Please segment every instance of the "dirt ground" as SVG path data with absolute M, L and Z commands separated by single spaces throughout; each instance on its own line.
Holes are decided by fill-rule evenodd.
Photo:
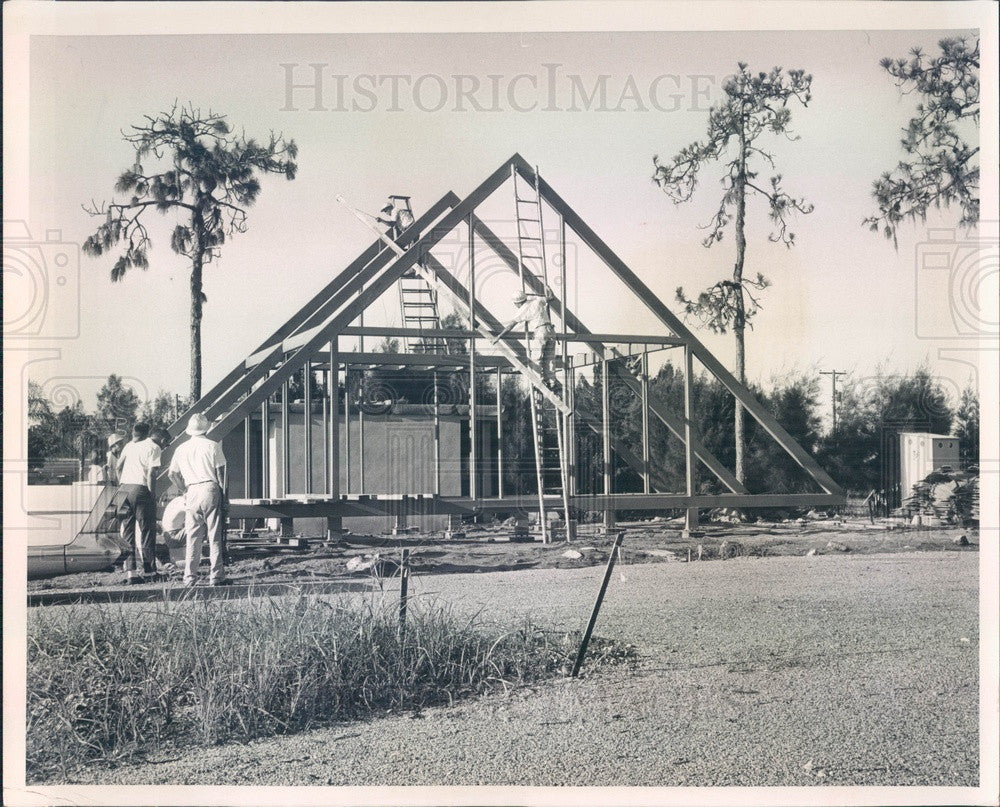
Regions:
M 332 545 L 318 539 L 302 539 L 297 547 L 273 534 L 262 534 L 246 540 L 231 532 L 227 573 L 236 584 L 296 583 L 369 579 L 375 576 L 390 577 L 397 572 L 402 548 L 409 549 L 412 574 L 478 573 L 535 569 L 571 569 L 605 564 L 614 536 L 599 535 L 597 525 L 582 524 L 573 543 L 512 542 L 512 528 L 498 524 L 488 526 L 466 525 L 464 538 L 446 539 L 443 533 L 411 533 L 404 536 L 350 534 Z M 625 535 L 619 562 L 626 564 L 706 561 L 739 557 L 770 557 L 839 554 L 865 555 L 881 553 L 976 550 L 979 538 L 977 532 L 955 527 L 920 528 L 887 521 L 871 522 L 866 518 L 791 519 L 779 522 L 703 524 L 696 536 L 684 537 L 681 520 L 656 519 L 618 523 Z M 28 593 L 114 588 L 123 585 L 123 573 L 119 570 L 68 575 L 28 582 Z M 172 563 L 160 565 L 168 583 L 181 584 L 183 550 L 175 547 L 171 554 Z M 147 583 L 147 587 L 160 587 L 163 583 Z

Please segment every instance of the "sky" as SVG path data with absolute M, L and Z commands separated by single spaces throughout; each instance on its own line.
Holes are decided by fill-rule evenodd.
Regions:
M 29 196 L 27 223 L 34 243 L 55 235 L 73 251 L 97 226 L 82 205 L 111 198 L 115 177 L 134 160 L 121 132 L 177 102 L 226 114 L 233 125 L 258 138 L 279 131 L 299 144 L 298 178 L 266 177 L 246 233 L 234 236 L 205 274 L 204 384 L 207 388 L 248 354 L 366 246 L 372 235 L 335 200 L 341 194 L 358 208 L 375 212 L 389 193 L 411 194 L 417 214 L 451 189 L 462 198 L 516 151 L 523 155 L 670 308 L 679 285 L 690 295 L 732 273 L 733 233 L 708 250 L 700 242 L 719 198 L 720 165 L 707 165 L 691 203 L 675 206 L 651 181 L 654 154 L 666 159 L 705 133 L 708 110 L 739 60 L 756 70 L 802 68 L 814 76 L 809 107 L 792 106 L 792 138 L 766 140 L 789 192 L 814 204 L 814 213 L 794 219 L 795 248 L 769 242 L 769 223 L 762 200 L 750 201 L 746 273 L 770 278 L 747 350 L 748 377 L 761 382 L 802 370 L 841 370 L 863 379 L 883 368 L 904 373 L 926 363 L 952 396 L 977 379 L 977 331 L 996 332 L 981 302 L 998 294 L 995 242 L 985 252 L 976 235 L 956 231 L 957 211 L 945 211 L 923 226 L 903 225 L 897 247 L 860 225 L 873 209 L 871 182 L 900 159 L 899 137 L 917 102 L 901 94 L 877 62 L 884 56 L 903 56 L 915 45 L 933 53 L 942 36 L 976 36 L 969 28 L 932 30 L 432 33 L 393 34 L 33 36 L 30 43 Z M 101 381 L 111 372 L 124 375 L 144 398 L 158 390 L 186 393 L 189 367 L 187 268 L 168 248 L 173 215 L 153 223 L 150 267 L 113 284 L 108 277 L 114 258 L 80 256 L 65 286 L 52 288 L 39 338 L 58 336 L 59 357 L 33 365 L 31 376 L 68 401 L 78 394 L 90 409 Z M 663 334 L 664 327 L 571 238 L 568 251 L 571 304 L 591 329 Z M 502 188 L 487 208 L 498 231 L 513 213 L 510 188 Z M 731 368 L 732 338 L 698 330 L 699 338 Z M 398 305 L 388 296 L 371 308 L 369 323 L 398 321 Z M 481 291 L 495 315 L 507 317 L 506 285 Z M 927 267 L 930 236 L 944 243 L 946 269 Z

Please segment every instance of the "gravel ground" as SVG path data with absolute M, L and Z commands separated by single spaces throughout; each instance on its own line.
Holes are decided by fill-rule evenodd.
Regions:
M 560 680 L 456 705 L 213 749 L 165 749 L 161 760 L 115 769 L 93 768 L 78 784 L 275 785 L 534 785 L 627 786 L 978 785 L 979 776 L 978 711 L 978 552 L 740 558 L 723 562 L 626 565 L 617 568 L 595 633 L 636 644 L 642 658 L 634 667 L 606 667 L 575 681 Z M 416 576 L 411 583 L 415 593 L 510 620 L 526 613 L 566 628 L 583 628 L 603 570 L 591 568 Z
M 359 579 L 346 566 L 353 559 L 379 557 L 390 564 L 398 560 L 400 548 L 409 547 L 411 567 L 416 574 L 447 574 L 583 567 L 604 564 L 613 536 L 599 536 L 596 525 L 585 523 L 572 547 L 580 557 L 566 557 L 567 544 L 512 543 L 510 527 L 467 525 L 464 539 L 447 540 L 441 533 L 410 534 L 400 537 L 352 534 L 331 545 L 309 537 L 306 548 L 293 548 L 276 543 L 274 536 L 260 536 L 248 542 L 231 535 L 231 559 L 226 572 L 237 584 L 304 583 Z M 963 536 L 973 546 L 978 546 L 978 531 L 953 527 L 913 528 L 882 520 L 872 525 L 867 518 L 789 519 L 781 522 L 725 523 L 704 524 L 698 537 L 683 537 L 681 520 L 658 519 L 618 523 L 627 532 L 622 557 L 626 563 L 659 563 L 669 560 L 705 559 L 718 559 L 725 543 L 731 555 L 769 558 L 792 555 L 849 553 L 874 554 L 913 551 L 968 551 L 968 547 L 953 542 Z M 79 573 L 27 582 L 29 595 L 69 591 L 76 592 L 157 592 L 163 583 L 152 583 L 124 588 L 124 574 L 120 571 Z M 162 566 L 169 586 L 181 586 L 183 550 L 175 547 L 172 556 L 176 563 Z

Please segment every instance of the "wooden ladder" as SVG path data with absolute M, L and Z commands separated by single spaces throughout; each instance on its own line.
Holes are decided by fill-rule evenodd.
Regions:
M 398 282 L 402 323 L 404 327 L 422 330 L 440 328 L 440 321 L 436 291 L 427 284 L 425 280 L 414 272 L 413 275 L 404 275 Z M 403 340 L 408 353 L 447 353 L 447 341 L 439 337 L 406 335 Z
M 543 541 L 547 541 L 548 534 L 544 506 L 545 489 L 544 484 L 544 465 L 540 448 L 544 443 L 543 429 L 536 413 L 542 413 L 546 403 L 552 406 L 557 414 L 557 444 L 559 459 L 560 480 L 566 519 L 566 535 L 570 535 L 570 514 L 566 481 L 567 474 L 564 445 L 566 418 L 572 414 L 572 409 L 563 398 L 550 388 L 541 374 L 522 359 L 514 349 L 501 340 L 496 346 L 499 351 L 531 386 L 532 415 L 534 420 L 536 472 L 539 482 L 540 521 Z M 450 300 L 458 311 L 465 316 L 469 315 L 468 301 L 459 295 L 442 282 L 420 262 L 414 262 L 413 269 L 438 295 L 442 294 Z M 399 257 L 406 255 L 406 251 L 378 229 L 359 211 L 351 206 L 341 197 L 337 197 L 339 202 L 354 214 L 361 222 L 374 231 L 385 244 Z M 494 334 L 483 324 L 477 324 L 476 329 L 482 336 L 492 340 Z
M 553 409 L 551 423 L 546 412 L 546 398 L 536 385 L 531 388 L 531 409 L 534 455 L 538 495 L 540 532 L 543 543 L 550 542 L 545 504 L 546 496 L 561 495 L 563 505 L 566 541 L 571 540 L 570 513 L 568 497 L 568 473 L 565 447 L 568 406 Z M 539 170 L 535 167 L 535 180 L 527 195 L 522 196 L 524 181 L 520 179 L 515 167 L 510 166 L 514 197 L 520 279 L 524 291 L 524 271 L 543 280 L 546 290 L 548 286 L 542 203 Z M 561 401 L 565 404 L 566 392 L 563 388 Z
M 437 302 L 437 293 L 413 270 L 404 273 L 398 282 L 401 318 L 404 327 L 421 330 L 440 329 L 440 319 Z M 403 340 L 406 351 L 412 353 L 447 353 L 447 341 L 438 337 L 405 335 Z M 402 196 L 390 196 L 394 205 L 402 207 L 408 215 L 408 219 L 411 223 L 413 219 L 410 197 Z M 395 226 L 391 230 L 393 240 L 399 239 L 400 234 Z M 409 245 L 404 244 L 400 247 L 404 249 Z
M 565 538 L 567 542 L 571 540 L 571 514 L 569 502 L 567 458 L 565 449 L 567 420 L 565 414 L 554 407 L 546 409 L 547 400 L 536 387 L 531 392 L 531 408 L 534 454 L 539 506 L 540 535 L 544 544 L 550 541 L 545 505 L 547 496 L 557 495 L 561 497 L 564 518 Z M 547 416 L 550 411 L 552 416 L 551 422 Z

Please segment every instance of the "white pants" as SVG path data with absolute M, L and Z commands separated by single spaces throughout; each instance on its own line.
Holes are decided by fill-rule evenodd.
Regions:
M 189 486 L 185 493 L 185 521 L 186 543 L 184 581 L 192 581 L 196 579 L 201 558 L 203 542 L 207 534 L 209 542 L 210 560 L 210 582 L 217 582 L 224 578 L 222 547 L 223 543 L 222 496 L 221 488 L 216 483 L 200 483 Z
M 548 383 L 554 379 L 553 363 L 555 351 L 555 343 L 553 337 L 554 330 L 550 327 L 534 331 L 528 343 L 528 350 L 529 358 L 536 364 L 541 375 Z

